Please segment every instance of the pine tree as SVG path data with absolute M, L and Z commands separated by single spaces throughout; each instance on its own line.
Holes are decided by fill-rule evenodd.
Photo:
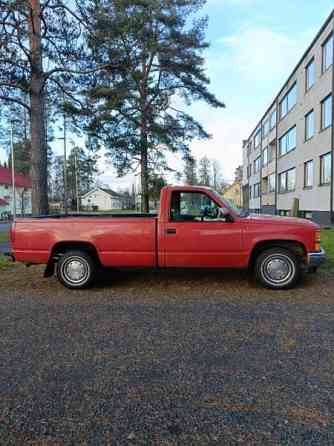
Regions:
M 185 161 L 184 175 L 185 183 L 188 185 L 196 185 L 198 184 L 197 173 L 196 168 L 197 170 L 196 163 L 196 159 L 191 157 Z
M 203 186 L 208 186 L 208 187 L 212 185 L 212 169 L 211 162 L 207 156 L 205 156 L 200 159 L 199 163 L 198 174 L 199 180 L 199 184 Z
M 82 106 L 78 92 L 82 82 L 82 76 L 87 76 L 102 68 L 89 66 L 82 33 L 89 33 L 89 19 L 85 14 L 84 1 L 40 0 L 0 0 L 0 104 L 15 104 L 21 106 L 29 117 L 31 149 L 32 205 L 33 214 L 46 214 L 48 210 L 48 160 L 47 133 L 48 97 L 52 99 L 52 107 Z
M 77 193 L 79 198 L 86 193 L 91 190 L 95 182 L 96 176 L 98 172 L 97 166 L 98 156 L 97 154 L 93 154 L 89 151 L 81 147 L 74 147 L 71 152 L 67 161 L 67 174 L 68 196 L 73 210 L 77 208 Z
M 102 140 L 120 176 L 140 166 L 141 175 L 142 211 L 146 213 L 149 209 L 149 172 L 153 170 L 153 161 L 159 159 L 160 165 L 164 164 L 167 151 L 182 154 L 185 158 L 189 156 L 189 144 L 195 138 L 209 138 L 208 134 L 194 118 L 175 104 L 177 97 L 183 99 L 187 105 L 194 101 L 202 100 L 213 107 L 221 107 L 225 106 L 208 90 L 209 80 L 205 73 L 203 51 L 209 47 L 205 39 L 206 19 L 194 17 L 203 5 L 203 0 L 104 0 L 93 0 L 89 13 L 94 24 L 95 33 L 89 39 L 89 45 L 96 64 L 108 63 L 114 66 L 95 75 L 89 94 L 90 107 L 92 112 L 88 130 Z
M 160 198 L 161 189 L 168 184 L 166 183 L 165 179 L 161 176 L 152 174 L 151 176 L 150 174 L 149 185 L 149 198 L 153 201 L 155 210 L 157 209 Z

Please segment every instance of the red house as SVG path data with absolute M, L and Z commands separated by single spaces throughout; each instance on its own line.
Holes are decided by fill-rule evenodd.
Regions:
M 15 173 L 15 180 L 16 208 L 17 215 L 31 214 L 31 196 L 32 184 L 30 176 Z M 12 174 L 11 169 L 0 166 L 0 217 L 4 218 L 8 213 L 12 214 L 13 208 L 12 179 Z

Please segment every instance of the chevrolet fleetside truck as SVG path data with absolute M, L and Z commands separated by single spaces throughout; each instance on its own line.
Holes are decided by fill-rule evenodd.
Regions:
M 273 289 L 285 289 L 295 286 L 305 271 L 315 272 L 325 259 L 325 254 L 320 245 L 320 229 L 318 225 L 305 219 L 260 215 L 249 215 L 238 211 L 214 191 L 206 187 L 189 186 L 175 187 L 167 186 L 162 189 L 159 214 L 114 214 L 106 215 L 84 214 L 27 218 L 18 218 L 11 226 L 11 255 L 14 260 L 28 264 L 46 264 L 44 277 L 50 277 L 55 273 L 62 284 L 71 289 L 80 289 L 91 285 L 100 267 L 150 268 L 232 268 L 249 269 L 263 286 Z

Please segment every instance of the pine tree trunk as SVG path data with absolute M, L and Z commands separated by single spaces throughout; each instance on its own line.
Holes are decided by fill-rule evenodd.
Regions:
M 47 150 L 45 126 L 44 87 L 42 60 L 41 35 L 40 0 L 30 0 L 31 13 L 31 19 L 29 22 L 29 40 L 30 44 L 32 73 L 30 98 L 31 112 L 31 167 L 32 189 L 32 212 L 34 216 L 48 213 L 47 175 Z
M 141 203 L 141 212 L 145 213 L 149 213 L 149 204 L 148 181 L 148 155 L 147 138 L 147 134 L 142 130 L 141 143 L 141 198 L 142 196 Z

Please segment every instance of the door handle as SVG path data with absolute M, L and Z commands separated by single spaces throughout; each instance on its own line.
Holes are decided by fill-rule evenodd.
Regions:
M 176 234 L 176 229 L 174 228 L 167 228 L 166 230 L 166 234 L 170 235 L 172 234 Z

